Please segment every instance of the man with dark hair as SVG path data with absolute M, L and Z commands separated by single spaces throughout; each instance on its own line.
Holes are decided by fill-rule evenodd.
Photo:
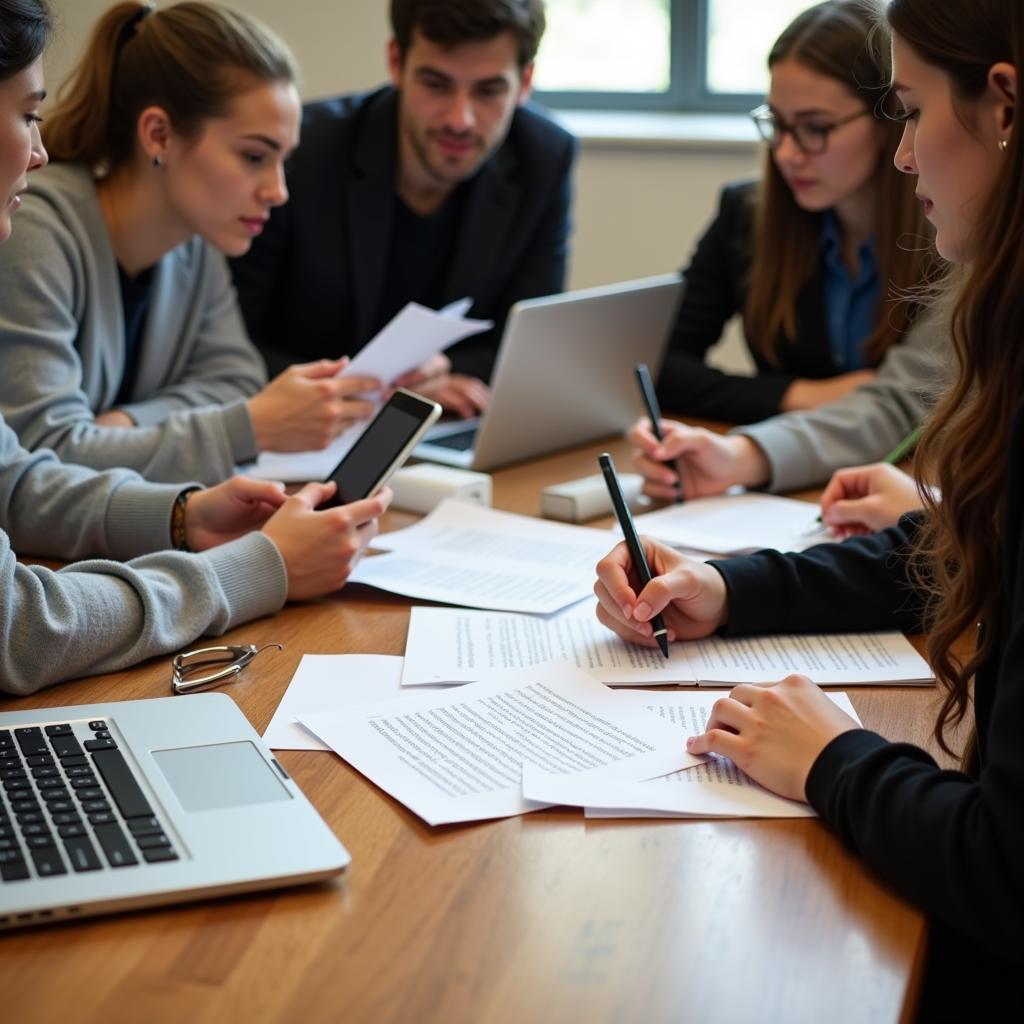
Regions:
M 570 174 L 576 148 L 570 135 L 528 105 L 534 58 L 545 25 L 542 0 L 392 0 L 388 62 L 392 84 L 375 92 L 311 103 L 305 109 L 301 145 L 287 168 L 290 202 L 275 212 L 247 256 L 234 262 L 233 272 L 247 326 L 273 375 L 292 362 L 354 354 L 411 299 L 434 309 L 467 295 L 474 300 L 471 315 L 495 321 L 494 329 L 457 345 L 397 382 L 434 397 L 453 412 L 467 416 L 487 407 L 487 381 L 510 306 L 520 299 L 555 293 L 563 289 L 569 228 Z

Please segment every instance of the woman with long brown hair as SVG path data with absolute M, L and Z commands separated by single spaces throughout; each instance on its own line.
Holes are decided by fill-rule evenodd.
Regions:
M 774 686 L 739 686 L 716 704 L 706 732 L 687 741 L 690 752 L 727 755 L 759 782 L 788 797 L 808 800 L 881 877 L 929 914 L 931 933 L 920 1020 L 980 1020 L 992 1006 L 1007 1020 L 1023 1019 L 1024 993 L 1017 978 L 1024 918 L 1024 184 L 1024 137 L 1016 117 L 1024 56 L 1024 10 L 1018 0 L 889 0 L 894 84 L 906 125 L 895 163 L 915 185 L 942 257 L 963 266 L 951 326 L 955 355 L 952 386 L 933 413 L 917 455 L 918 470 L 941 486 L 942 502 L 922 491 L 923 512 L 882 533 L 792 555 L 770 552 L 705 567 L 648 542 L 649 556 L 658 577 L 639 593 L 625 549 L 617 549 L 599 565 L 600 619 L 624 636 L 651 644 L 649 618 L 660 611 L 677 638 L 727 633 L 899 629 L 928 632 L 927 654 L 946 693 L 935 734 L 948 751 L 948 729 L 973 713 L 974 730 L 963 754 L 963 772 L 941 771 L 925 751 L 861 730 L 805 677 L 793 676 Z M 964 635 L 977 643 L 963 658 L 956 653 Z
M 131 1 L 116 4 L 99 19 L 79 63 L 42 128 L 52 164 L 35 176 L 22 202 L 20 230 L 0 257 L 4 294 L 0 307 L 0 341 L 8 367 L 0 379 L 0 411 L 28 449 L 51 448 L 65 460 L 97 468 L 127 465 L 153 480 L 219 482 L 264 450 L 304 451 L 323 447 L 346 426 L 374 408 L 361 396 L 381 383 L 371 378 L 339 378 L 340 359 L 293 366 L 267 384 L 265 367 L 245 331 L 224 257 L 242 255 L 287 196 L 282 164 L 298 143 L 300 112 L 294 61 L 285 45 L 255 19 L 214 3 L 183 2 L 161 9 Z
M 666 421 L 660 445 L 644 420 L 631 433 L 650 496 L 670 500 L 680 482 L 687 497 L 720 493 L 735 483 L 784 490 L 821 483 L 837 468 L 880 459 L 921 422 L 949 349 L 945 331 L 927 319 L 915 325 L 916 304 L 892 301 L 920 283 L 927 272 L 930 233 L 910 184 L 891 167 L 900 131 L 882 112 L 890 55 L 871 42 L 872 6 L 856 0 L 828 0 L 801 13 L 782 33 L 769 53 L 770 86 L 767 103 L 752 114 L 767 144 L 760 181 L 725 187 L 717 216 L 699 243 L 686 273 L 686 289 L 659 381 L 659 397 L 665 411 L 746 425 L 727 437 Z M 734 313 L 742 316 L 745 340 L 758 372 L 753 376 L 729 374 L 706 364 L 705 357 Z M 676 460 L 679 475 L 664 463 Z

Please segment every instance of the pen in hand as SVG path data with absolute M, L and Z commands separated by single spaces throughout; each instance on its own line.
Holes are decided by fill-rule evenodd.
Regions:
M 598 456 L 599 463 L 619 525 L 624 537 L 636 573 L 639 578 L 641 591 L 651 580 L 652 575 L 629 509 L 624 499 L 612 459 L 609 454 L 604 453 Z M 660 613 L 650 619 L 654 637 L 665 658 L 669 657 L 667 629 Z
M 661 412 L 647 366 L 643 362 L 635 365 L 635 373 L 647 413 L 652 425 L 653 434 L 659 443 L 664 443 L 664 436 L 660 426 Z M 673 460 L 667 460 L 662 464 L 676 472 L 676 495 L 675 502 L 680 505 L 683 501 L 682 482 L 678 467 Z

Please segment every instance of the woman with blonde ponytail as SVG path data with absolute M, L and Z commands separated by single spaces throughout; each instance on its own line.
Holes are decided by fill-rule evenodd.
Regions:
M 372 535 L 388 501 L 387 491 L 371 500 L 316 512 L 315 508 L 333 494 L 333 486 L 311 484 L 288 499 L 278 485 L 237 477 L 209 489 L 151 484 L 126 469 L 97 472 L 60 463 L 51 452 L 27 453 L 0 415 L 0 693 L 26 694 L 62 680 L 120 669 L 277 610 L 287 598 L 303 599 L 339 589 Z M 30 178 L 46 164 L 47 156 L 39 136 L 39 108 L 44 96 L 41 58 L 52 28 L 44 0 L 0 0 L 0 243 L 21 232 L 15 224 Z M 90 557 L 90 562 L 70 565 L 60 572 L 19 563 L 14 549 L 28 555 L 66 559 Z M 0 377 L 19 371 L 0 345 Z M 9 295 L 8 281 L 0 276 L 0 294 Z
M 942 497 L 922 491 L 923 510 L 885 532 L 788 556 L 773 552 L 706 566 L 648 542 L 648 559 L 657 578 L 641 590 L 626 552 L 620 546 L 599 565 L 599 618 L 622 636 L 651 645 L 650 617 L 660 612 L 674 636 L 692 638 L 712 633 L 821 632 L 891 628 L 928 633 L 927 653 L 946 695 L 935 725 L 937 741 L 951 753 L 950 727 L 968 721 L 960 771 L 941 771 L 927 752 L 859 728 L 808 679 L 794 675 L 775 685 L 737 687 L 716 705 L 705 732 L 688 740 L 688 751 L 727 755 L 758 782 L 790 798 L 808 801 L 881 878 L 928 914 L 930 933 L 918 1021 L 1023 1020 L 1024 996 L 1017 974 L 1024 957 L 1024 549 L 1024 134 L 1018 117 L 1024 60 L 1024 8 L 1018 0 L 889 0 L 886 17 L 892 32 L 893 88 L 905 126 L 894 164 L 913 181 L 941 258 L 963 266 L 952 323 L 953 383 L 934 411 L 918 451 L 918 476 L 936 480 Z
M 62 89 L 43 129 L 52 164 L 35 177 L 24 199 L 20 232 L 0 257 L 5 296 L 0 302 L 0 342 L 9 368 L 0 378 L 0 411 L 28 449 L 51 448 L 65 460 L 97 468 L 128 466 L 155 480 L 220 482 L 263 450 L 307 450 L 323 447 L 371 406 L 357 397 L 381 385 L 371 378 L 337 378 L 341 360 L 294 366 L 267 385 L 262 361 L 246 336 L 224 257 L 242 255 L 286 196 L 282 163 L 298 142 L 300 111 L 293 59 L 283 43 L 252 18 L 213 3 L 183 2 L 161 9 L 132 1 L 115 4 L 96 25 L 80 64 Z

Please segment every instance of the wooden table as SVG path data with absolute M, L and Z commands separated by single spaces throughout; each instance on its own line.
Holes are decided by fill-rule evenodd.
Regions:
M 579 811 L 551 810 L 499 821 L 432 829 L 330 753 L 281 752 L 281 761 L 352 853 L 352 867 L 334 883 L 11 933 L 0 939 L 0 988 L 6 1019 L 13 1021 L 274 1022 L 474 1022 L 553 1021 L 884 1022 L 908 1019 L 925 933 L 922 915 L 876 881 L 819 821 L 679 821 L 587 822 Z M 266 653 L 226 690 L 262 733 L 304 652 L 402 654 L 410 602 L 354 586 L 335 597 L 284 611 L 231 632 L 226 642 L 285 643 L 284 653 Z M 606 447 L 626 466 L 626 443 L 614 440 L 495 474 L 495 506 L 536 514 L 541 486 L 596 472 L 595 453 Z M 3 710 L 169 695 L 169 658 L 160 658 L 134 670 L 62 685 L 28 699 L 0 701 Z M 930 747 L 936 689 L 857 689 L 851 697 L 867 727 Z M 391 528 L 412 519 L 395 513 Z

